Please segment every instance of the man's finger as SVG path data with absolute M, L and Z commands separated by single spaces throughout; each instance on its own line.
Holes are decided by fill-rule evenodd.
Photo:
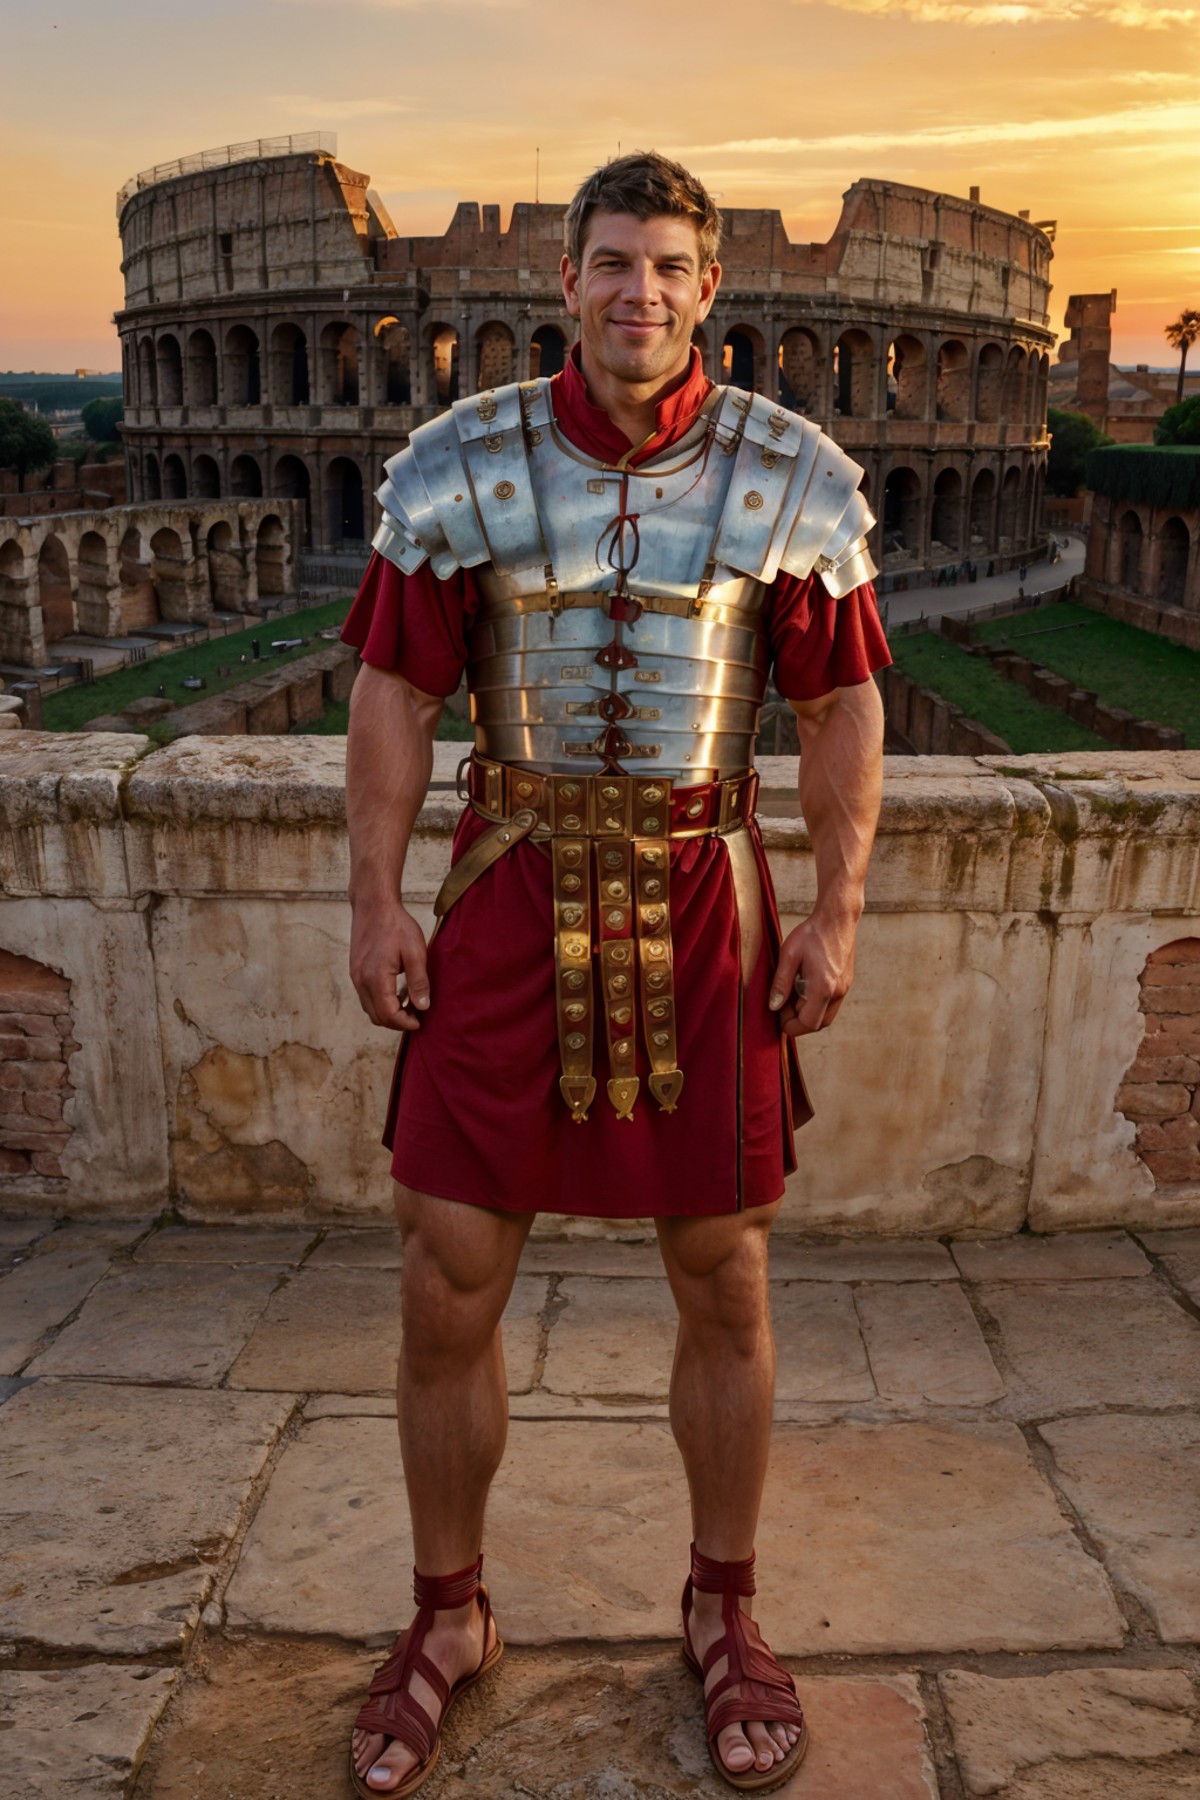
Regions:
M 772 979 L 768 1005 L 771 1011 L 778 1011 L 790 1000 L 801 964 L 802 950 L 800 945 L 793 945 L 789 937 L 781 947 L 779 961 Z

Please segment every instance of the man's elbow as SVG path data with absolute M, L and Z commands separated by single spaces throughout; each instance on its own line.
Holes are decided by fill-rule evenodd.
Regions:
M 801 747 L 816 741 L 825 727 L 834 719 L 853 724 L 865 743 L 875 743 L 878 750 L 882 750 L 884 717 L 881 697 L 876 682 L 871 678 L 851 686 L 835 689 L 814 699 L 788 702 L 796 717 Z
M 444 709 L 444 698 L 426 694 L 414 686 L 399 672 L 364 663 L 359 670 L 350 695 L 350 718 L 352 726 L 357 715 L 375 717 L 398 707 L 405 707 L 422 734 L 432 739 Z

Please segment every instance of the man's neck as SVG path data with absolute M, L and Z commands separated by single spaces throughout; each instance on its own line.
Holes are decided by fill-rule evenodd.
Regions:
M 680 367 L 655 383 L 643 386 L 627 384 L 597 365 L 589 355 L 587 345 L 580 343 L 580 366 L 590 402 L 605 412 L 636 449 L 656 434 L 657 427 L 657 410 L 662 401 L 686 383 L 691 364 L 690 347 Z

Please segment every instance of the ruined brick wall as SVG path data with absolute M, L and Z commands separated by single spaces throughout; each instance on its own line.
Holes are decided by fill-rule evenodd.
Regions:
M 64 1105 L 72 1092 L 67 1058 L 79 1047 L 72 1038 L 69 982 L 53 968 L 0 949 L 0 1188 L 17 1178 L 42 1177 L 50 1184 L 64 1180 L 60 1158 L 71 1134 L 64 1120 Z
M 1142 972 L 1140 1008 L 1146 1020 L 1142 1046 L 1117 1095 L 1116 1110 L 1135 1123 L 1137 1154 L 1152 1174 L 1157 1188 L 1200 1185 L 1200 936 L 1172 941 L 1151 953 Z

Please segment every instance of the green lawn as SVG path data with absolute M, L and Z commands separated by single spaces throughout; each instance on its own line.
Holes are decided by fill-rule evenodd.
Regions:
M 985 659 L 973 656 L 933 631 L 891 639 L 889 645 L 894 661 L 906 675 L 962 709 L 970 717 L 1000 735 L 1016 754 L 1105 748 L 1105 741 L 1061 712 L 1033 699 L 1024 689 L 1000 676 Z
M 1095 692 L 1107 704 L 1127 709 L 1140 719 L 1150 719 L 1183 732 L 1187 748 L 1200 748 L 1200 654 L 1078 604 L 1059 602 L 1028 613 L 975 626 L 981 640 L 1006 643 L 1013 651 L 1069 679 L 1077 686 Z
M 342 625 L 351 601 L 344 598 L 202 642 L 102 676 L 93 684 L 66 688 L 46 696 L 42 704 L 46 730 L 76 731 L 93 716 L 118 713 L 133 699 L 158 693 L 160 685 L 176 706 L 184 706 L 231 688 L 284 662 L 291 661 L 326 646 L 323 640 L 291 651 L 276 653 L 269 648 L 273 639 L 307 637 L 324 628 Z M 184 678 L 194 675 L 207 677 L 208 687 L 192 691 L 181 686 Z M 251 640 L 257 639 L 264 655 L 256 664 L 252 657 Z M 229 676 L 217 675 L 218 668 L 231 668 Z
M 302 724 L 296 728 L 296 734 L 345 735 L 348 729 L 349 715 L 349 701 L 327 704 L 321 717 L 314 721 Z M 443 713 L 435 735 L 437 739 L 447 741 L 474 742 L 474 730 L 470 722 L 459 717 L 447 708 Z

